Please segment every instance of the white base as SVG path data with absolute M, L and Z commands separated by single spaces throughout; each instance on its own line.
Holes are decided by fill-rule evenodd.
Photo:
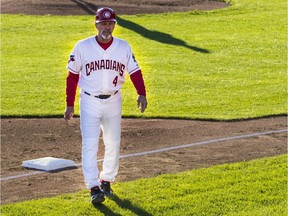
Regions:
M 37 169 L 39 170 L 50 171 L 62 169 L 70 167 L 76 167 L 76 165 L 74 161 L 65 159 L 50 157 L 44 157 L 42 158 L 24 161 L 22 162 L 22 166 L 28 168 Z

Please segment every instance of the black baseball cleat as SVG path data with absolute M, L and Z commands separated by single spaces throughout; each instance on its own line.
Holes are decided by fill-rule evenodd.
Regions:
M 100 190 L 99 186 L 95 186 L 97 187 L 93 187 L 91 190 L 91 203 L 93 204 L 97 204 L 102 203 L 105 199 L 103 192 Z
M 101 183 L 100 188 L 104 195 L 109 197 L 113 195 L 113 191 L 110 186 L 110 182 L 102 180 L 101 179 Z

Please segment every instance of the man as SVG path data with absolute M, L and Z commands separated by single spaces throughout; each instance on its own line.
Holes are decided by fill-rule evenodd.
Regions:
M 138 93 L 137 104 L 141 111 L 144 112 L 147 106 L 146 93 L 144 82 L 141 71 L 132 52 L 130 47 L 127 42 L 112 35 L 116 22 L 116 16 L 114 11 L 110 8 L 105 7 L 99 9 L 96 13 L 95 25 L 98 32 L 96 36 L 92 36 L 76 43 L 69 57 L 67 68 L 69 71 L 66 81 L 66 108 L 64 117 L 67 122 L 73 117 L 74 111 L 74 104 L 77 86 L 81 88 L 80 95 L 80 124 L 82 139 L 82 165 L 84 178 L 87 188 L 91 190 L 91 202 L 95 204 L 103 202 L 106 196 L 112 195 L 110 183 L 115 181 L 116 176 L 118 172 L 121 131 L 122 99 L 120 90 L 125 80 L 126 73 L 128 73 Z M 97 155 L 100 130 L 102 130 L 105 149 L 102 171 L 99 174 L 97 162 Z

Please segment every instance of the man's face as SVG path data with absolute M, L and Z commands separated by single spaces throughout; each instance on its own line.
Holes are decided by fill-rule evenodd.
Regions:
M 109 21 L 103 21 L 105 22 L 101 22 L 96 24 L 96 28 L 98 31 L 98 36 L 103 40 L 107 40 L 111 38 L 112 36 L 113 31 L 115 26 L 115 22 Z

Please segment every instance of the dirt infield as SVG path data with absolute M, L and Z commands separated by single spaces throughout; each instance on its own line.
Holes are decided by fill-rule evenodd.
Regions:
M 11 0 L 1 0 L 1 13 L 19 14 L 20 13 L 26 14 L 41 15 L 45 14 L 60 15 L 81 15 L 94 14 L 98 7 L 104 6 L 108 6 L 113 8 L 118 15 L 129 14 L 133 14 L 173 12 L 177 12 L 195 10 L 210 10 L 229 6 L 229 4 L 217 1 L 199 0 L 148 0 L 108 0 L 104 1 L 94 0 L 52 0 L 54 1 L 46 0 L 23 0 L 19 1 Z M 102 4 L 105 2 L 105 5 Z
M 167 173 L 174 173 L 218 164 L 249 160 L 262 157 L 279 155 L 287 152 L 287 132 L 278 133 L 260 134 L 265 132 L 281 130 L 287 128 L 287 116 L 278 116 L 266 118 L 243 121 L 217 122 L 184 120 L 152 119 L 123 119 L 122 126 L 122 132 L 121 155 L 125 155 L 193 143 L 197 144 L 202 141 L 208 141 L 203 145 L 199 145 L 135 157 L 124 158 L 120 160 L 120 170 L 117 181 L 130 181 L 140 178 L 151 177 Z M 62 119 L 52 118 L 42 119 L 1 119 L 1 178 L 36 172 L 21 168 L 22 161 L 42 157 L 51 156 L 74 160 L 77 164 L 81 162 L 81 140 L 78 117 L 69 125 Z M 85 188 L 83 181 L 81 166 L 77 169 L 68 170 L 55 173 L 45 173 L 1 181 L 1 204 L 12 203 L 30 199 L 55 196 L 60 194 L 78 191 Z M 52 14 L 64 15 L 71 14 L 90 14 L 101 5 L 102 1 L 58 0 L 53 1 L 43 0 L 25 0 L 21 1 L 1 0 L 1 13 Z M 229 6 L 221 2 L 194 0 L 172 1 L 157 0 L 153 1 L 144 0 L 144 1 L 131 0 L 115 1 L 105 1 L 107 5 L 113 7 L 118 14 L 154 13 L 170 11 L 178 11 L 200 9 L 207 10 Z M 103 143 L 101 138 L 99 153 L 99 158 L 103 158 Z M 261 133 L 255 136 L 234 138 L 232 137 L 257 133 Z M 226 140 L 218 140 L 222 138 L 231 138 Z

